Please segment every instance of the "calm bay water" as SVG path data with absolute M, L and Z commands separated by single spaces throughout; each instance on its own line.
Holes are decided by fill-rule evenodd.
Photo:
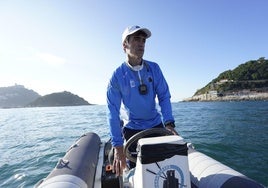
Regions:
M 40 179 L 45 178 L 48 174 L 55 166 L 59 158 L 63 157 L 68 148 L 84 133 L 89 132 L 94 132 L 98 133 L 102 140 L 106 141 L 109 137 L 108 129 L 106 121 L 106 108 L 103 104 L 94 106 L 63 107 L 35 108 L 0 109 L 0 187 L 33 187 Z M 268 101 L 245 101 L 243 102 L 197 102 L 173 103 L 173 110 L 176 121 L 177 130 L 186 140 L 193 143 L 196 149 L 216 159 L 268 187 Z

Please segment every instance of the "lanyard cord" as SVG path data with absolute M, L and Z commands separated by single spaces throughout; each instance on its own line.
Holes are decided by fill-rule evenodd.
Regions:
M 140 74 L 140 70 L 138 70 L 138 76 L 141 86 L 143 83 L 143 82 L 142 78 Z

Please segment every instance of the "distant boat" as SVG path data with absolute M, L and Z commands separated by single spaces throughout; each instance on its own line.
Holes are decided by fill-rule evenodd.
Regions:
M 213 159 L 202 153 L 195 150 L 190 143 L 184 142 L 183 138 L 176 135 L 172 135 L 164 129 L 150 129 L 141 132 L 134 136 L 126 143 L 124 151 L 127 157 L 131 160 L 136 160 L 136 167 L 123 173 L 123 176 L 117 177 L 112 172 L 111 163 L 109 159 L 109 154 L 112 148 L 110 141 L 102 142 L 100 138 L 96 133 L 90 132 L 81 136 L 69 149 L 63 158 L 59 160 L 57 165 L 45 179 L 39 181 L 35 187 L 42 188 L 53 188 L 58 187 L 65 188 L 114 188 L 118 187 L 127 188 L 145 188 L 149 187 L 162 188 L 219 188 L 232 187 L 255 188 L 262 188 L 264 186 L 229 167 Z M 138 140 L 137 157 L 135 157 L 128 151 L 128 147 Z M 159 134 L 158 137 L 141 138 L 151 134 Z

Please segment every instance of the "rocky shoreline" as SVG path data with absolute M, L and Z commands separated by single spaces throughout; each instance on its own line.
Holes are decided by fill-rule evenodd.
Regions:
M 189 98 L 184 99 L 183 102 L 200 101 L 239 101 L 250 100 L 254 101 L 261 100 L 268 100 L 268 92 L 250 92 L 246 93 L 236 92 L 237 93 L 228 94 L 221 96 L 216 95 L 212 94 L 206 94 L 196 95 Z

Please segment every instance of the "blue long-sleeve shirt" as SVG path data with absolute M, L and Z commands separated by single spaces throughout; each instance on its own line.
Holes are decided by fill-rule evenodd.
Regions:
M 107 90 L 107 110 L 108 122 L 110 130 L 112 145 L 115 146 L 123 146 L 123 141 L 120 123 L 120 112 L 121 104 L 122 102 L 128 116 L 127 122 L 125 126 L 128 128 L 136 130 L 142 130 L 150 128 L 159 124 L 162 122 L 174 122 L 174 119 L 172 115 L 172 111 L 170 99 L 171 98 L 168 85 L 158 64 L 144 60 L 143 67 L 140 71 L 135 71 L 130 68 L 126 62 L 125 62 L 115 70 L 110 80 Z M 146 84 L 148 93 L 142 96 L 139 92 L 139 87 L 142 84 Z M 161 109 L 162 118 L 156 107 L 156 95 Z

